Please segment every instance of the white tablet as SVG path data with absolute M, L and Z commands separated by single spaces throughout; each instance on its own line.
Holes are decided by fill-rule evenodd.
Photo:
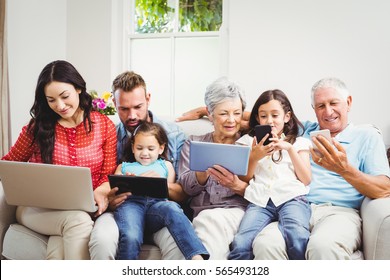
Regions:
M 206 142 L 192 141 L 190 143 L 190 165 L 189 163 L 190 170 L 197 171 L 204 171 L 213 166 L 214 165 L 219 165 L 227 169 L 234 174 L 239 175 L 246 175 L 248 170 L 248 165 L 250 150 L 250 146 L 245 146 L 229 144 L 223 144 Z

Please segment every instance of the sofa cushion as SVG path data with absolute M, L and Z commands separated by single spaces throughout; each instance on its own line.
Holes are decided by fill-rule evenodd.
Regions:
M 160 249 L 155 245 L 145 244 L 143 244 L 140 252 L 139 259 L 144 260 L 160 260 L 162 257 Z
M 11 224 L 5 235 L 3 246 L 3 250 L 2 254 L 6 259 L 19 260 L 41 260 L 46 258 L 47 245 L 48 241 L 48 236 L 43 235 L 35 232 L 19 224 L 15 223 L 16 224 Z M 142 245 L 140 254 L 139 258 L 145 260 L 157 260 L 161 259 L 161 254 L 160 250 L 157 246 L 149 244 Z
M 27 260 L 39 260 L 46 259 L 47 244 L 48 240 L 48 236 L 43 235 L 35 232 L 19 224 L 11 224 L 5 235 L 3 245 L 3 250 L 2 254 L 6 259 Z
M 2 184 L 0 179 L 0 252 L 2 252 L 3 242 L 5 234 L 9 227 L 9 225 L 16 222 L 15 211 L 16 213 L 16 206 L 14 206 L 8 205 L 6 201 Z
M 390 245 L 389 239 L 390 225 L 390 197 L 385 198 L 373 199 L 365 198 L 361 207 L 361 216 L 363 220 L 363 239 L 364 257 L 367 259 L 389 259 Z

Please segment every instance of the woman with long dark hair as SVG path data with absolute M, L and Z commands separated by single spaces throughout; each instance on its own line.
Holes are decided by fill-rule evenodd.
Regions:
M 1 160 L 22 161 L 40 163 L 90 167 L 95 200 L 98 208 L 95 217 L 106 211 L 108 203 L 107 195 L 110 190 L 107 175 L 114 172 L 116 165 L 116 135 L 114 123 L 106 116 L 92 109 L 92 99 L 86 90 L 86 83 L 74 66 L 66 61 L 59 60 L 52 62 L 45 66 L 39 76 L 35 92 L 35 101 L 30 111 L 31 119 L 28 125 L 24 126 L 17 140 L 9 152 Z M 48 244 L 47 259 L 89 259 L 88 243 L 93 224 L 91 217 L 88 213 L 81 211 L 50 210 L 42 208 L 19 206 L 16 213 L 17 222 L 39 233 L 50 236 Z

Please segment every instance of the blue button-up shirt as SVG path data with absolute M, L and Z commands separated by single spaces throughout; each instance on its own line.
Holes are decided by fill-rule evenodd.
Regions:
M 385 147 L 383 139 L 378 130 L 372 126 L 364 125 L 355 126 L 350 123 L 343 131 L 336 135 L 335 139 L 344 147 L 348 156 L 349 163 L 357 169 L 363 172 L 374 176 L 381 175 L 390 176 L 389 168 L 386 156 Z M 311 159 L 312 175 L 312 179 L 309 186 L 310 190 L 307 196 L 309 201 L 316 204 L 329 203 L 333 205 L 359 209 L 364 196 L 360 193 L 342 177 L 338 174 L 328 170 L 315 163 Z M 315 122 L 303 122 L 305 128 L 303 136 L 308 138 L 311 131 L 319 130 L 319 125 Z

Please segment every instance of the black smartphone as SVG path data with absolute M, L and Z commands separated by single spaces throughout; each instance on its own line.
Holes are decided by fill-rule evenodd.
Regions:
M 264 145 L 268 145 L 270 142 L 269 138 L 273 137 L 272 136 L 271 133 L 272 129 L 270 125 L 256 125 L 255 128 L 255 135 L 257 139 L 258 144 L 263 138 L 266 134 L 269 134 L 268 138 L 265 140 Z

